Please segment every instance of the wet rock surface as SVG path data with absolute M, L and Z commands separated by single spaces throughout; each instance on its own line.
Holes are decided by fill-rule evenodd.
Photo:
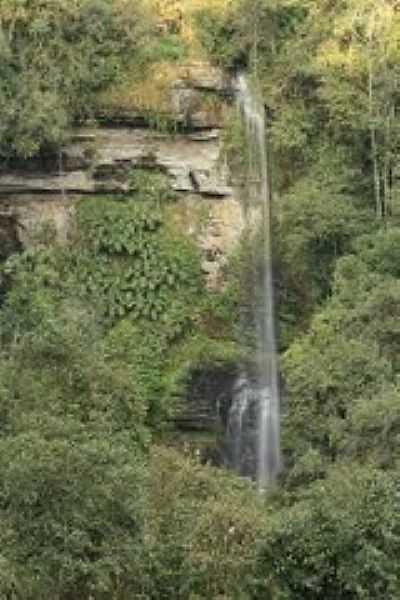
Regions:
M 232 392 L 237 375 L 236 366 L 229 368 L 214 368 L 197 370 L 192 373 L 190 381 L 188 385 L 188 402 L 186 410 L 176 418 L 176 424 L 178 428 L 184 431 L 197 431 L 223 432 L 225 428 L 227 420 L 227 414 L 231 402 Z

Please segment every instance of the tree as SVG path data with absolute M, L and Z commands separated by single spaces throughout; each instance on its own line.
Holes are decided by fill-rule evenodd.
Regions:
M 398 33 L 400 24 L 399 15 L 393 2 L 386 0 L 378 4 L 369 0 L 349 2 L 333 12 L 328 2 L 312 3 L 309 18 L 315 36 L 319 41 L 315 58 L 311 59 L 312 68 L 319 79 L 319 95 L 326 105 L 331 117 L 340 128 L 347 127 L 369 137 L 370 153 L 370 163 L 373 173 L 373 185 L 376 215 L 380 218 L 389 217 L 393 210 L 393 171 L 399 132 L 395 116 L 395 108 L 398 97 L 399 54 Z M 334 20 L 328 34 L 324 26 L 329 18 Z
M 146 490 L 146 450 L 148 435 L 144 423 L 145 412 L 120 365 L 117 370 L 108 364 L 99 346 L 98 331 L 93 315 L 76 305 L 62 308 L 36 292 L 29 308 L 34 309 L 36 324 L 31 330 L 16 328 L 14 342 L 5 346 L 0 356 L 0 474 L 0 510 L 2 525 L 0 533 L 0 593 L 3 597 L 38 598 L 102 597 L 120 593 L 134 584 L 137 563 L 142 544 Z
M 361 236 L 354 243 L 356 253 L 339 258 L 333 277 L 332 296 L 312 320 L 309 332 L 296 340 L 284 355 L 283 367 L 288 393 L 287 415 L 283 429 L 285 445 L 289 455 L 288 484 L 296 486 L 323 474 L 331 461 L 335 462 L 356 455 L 361 461 L 361 447 L 365 461 L 372 456 L 382 464 L 393 466 L 396 459 L 397 421 L 397 388 L 395 383 L 399 367 L 398 355 L 400 346 L 400 337 L 398 328 L 400 291 L 397 255 L 399 243 L 399 233 L 396 227 L 378 233 Z M 372 430 L 376 412 L 375 434 L 368 436 L 367 432 Z
M 75 0 L 71 2 L 52 0 L 43 0 L 33 3 L 28 0 L 3 0 L 0 9 L 0 108 L 2 115 L 0 127 L 0 158 L 5 159 L 15 157 L 27 158 L 47 149 L 57 147 L 65 140 L 68 128 L 72 123 L 91 115 L 96 94 L 120 78 L 136 56 L 143 40 L 145 17 L 142 5 L 127 3 L 122 0 Z
M 384 598 L 390 600 L 398 598 L 400 587 L 400 573 L 397 557 L 400 547 L 399 514 L 400 512 L 398 479 L 371 467 L 360 468 L 356 462 L 332 471 L 329 478 L 312 486 L 292 508 L 279 511 L 266 537 L 259 556 L 258 573 L 260 579 L 271 585 L 271 579 L 277 586 L 276 599 L 294 600 L 305 598 L 312 600 L 328 599 L 337 600 L 348 600 Z M 263 597 L 261 588 L 258 597 Z
M 249 483 L 219 469 L 201 465 L 198 460 L 171 449 L 154 446 L 151 458 L 151 498 L 147 534 L 148 545 L 147 580 L 147 597 L 159 599 L 172 596 L 182 600 L 190 597 L 200 599 L 223 597 L 233 598 L 250 597 L 255 575 L 256 541 L 265 527 L 266 515 L 262 500 Z

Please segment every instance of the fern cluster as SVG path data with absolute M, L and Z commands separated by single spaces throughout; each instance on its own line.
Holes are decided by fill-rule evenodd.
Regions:
M 164 222 L 161 208 L 154 202 L 135 202 L 124 200 L 101 199 L 95 201 L 82 203 L 78 210 L 78 224 L 80 253 L 77 277 L 85 294 L 102 300 L 107 315 L 113 320 L 129 315 L 134 319 L 144 318 L 153 321 L 165 319 L 168 312 L 178 296 L 181 298 L 195 293 L 201 289 L 201 273 L 199 256 L 193 245 L 183 236 L 172 231 Z

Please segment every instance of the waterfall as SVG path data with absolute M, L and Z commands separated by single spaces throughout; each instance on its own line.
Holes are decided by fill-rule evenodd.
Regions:
M 271 198 L 269 186 L 265 118 L 264 106 L 252 92 L 244 76 L 239 76 L 238 81 L 238 105 L 245 132 L 248 157 L 245 191 L 245 198 L 248 227 L 257 231 L 253 260 L 254 264 L 249 267 L 254 271 L 251 281 L 254 302 L 250 309 L 250 315 L 246 319 L 250 322 L 255 340 L 254 349 L 254 359 L 251 367 L 244 368 L 236 383 L 228 419 L 228 436 L 231 448 L 231 466 L 242 475 L 249 475 L 256 479 L 259 488 L 263 489 L 273 484 L 281 468 L 280 435 L 280 405 L 274 310 L 271 240 Z

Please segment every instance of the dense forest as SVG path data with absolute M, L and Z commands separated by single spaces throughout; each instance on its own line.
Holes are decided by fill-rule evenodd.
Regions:
M 274 201 L 273 246 L 283 410 L 281 427 L 284 467 L 276 485 L 261 495 L 251 480 L 206 463 L 188 443 L 174 443 L 174 418 L 185 399 L 193 371 L 212 366 L 233 368 L 252 347 L 243 348 L 238 331 L 242 307 L 248 303 L 248 239 L 244 239 L 225 267 L 225 284 L 216 290 L 205 286 L 199 249 L 171 217 L 177 198 L 165 174 L 135 169 L 128 194 L 83 199 L 77 206 L 74 225 L 67 244 L 58 242 L 50 224 L 38 231 L 33 246 L 11 253 L 0 247 L 0 597 L 5 600 L 252 599 L 291 600 L 398 600 L 400 596 L 400 358 L 400 10 L 396 0 L 206 0 L 202 1 L 102 0 L 0 0 L 0 171 L 58 157 L 73 127 L 107 118 L 107 110 L 153 85 L 147 79 L 161 64 L 172 69 L 195 56 L 232 76 L 245 71 L 264 104 Z M 233 174 L 239 175 L 247 162 L 242 130 L 233 106 L 225 119 L 224 152 Z M 177 128 L 151 99 L 147 106 L 149 125 L 172 137 Z

